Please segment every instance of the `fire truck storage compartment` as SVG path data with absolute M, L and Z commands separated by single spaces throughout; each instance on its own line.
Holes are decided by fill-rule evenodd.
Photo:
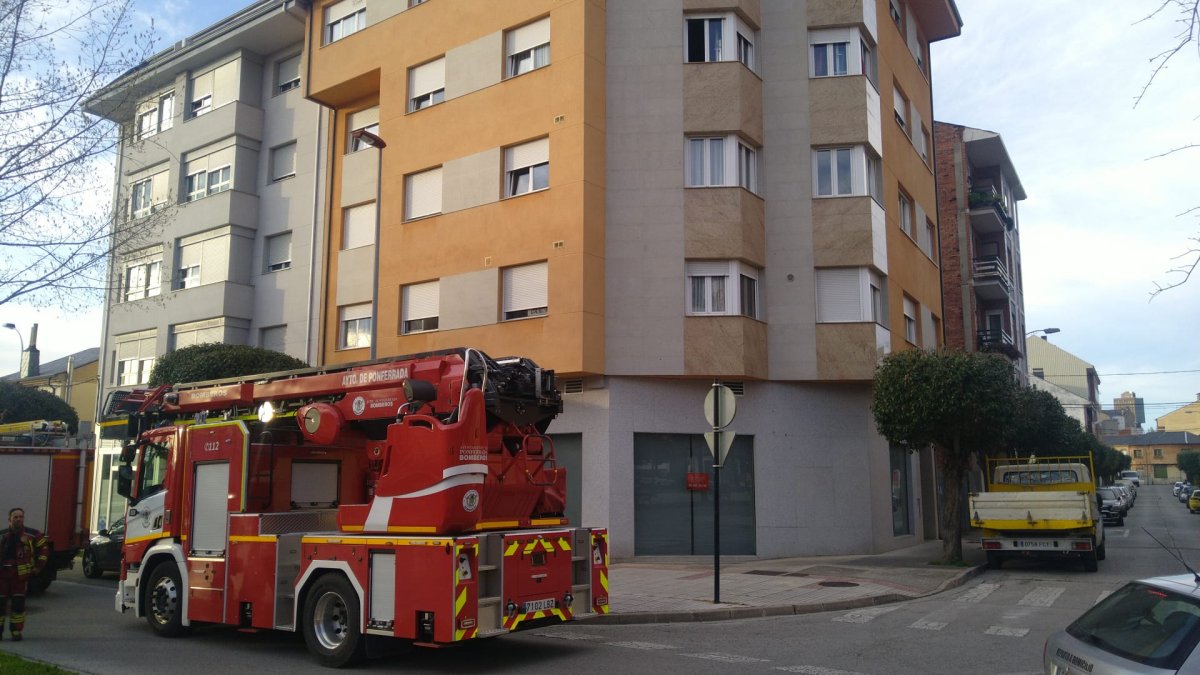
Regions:
M 51 456 L 47 454 L 31 455 L 14 455 L 7 456 L 4 463 L 4 469 L 0 473 L 0 492 L 11 505 L 5 508 L 3 515 L 7 520 L 7 509 L 21 505 L 25 510 L 25 526 L 47 533 L 47 508 L 51 476 Z

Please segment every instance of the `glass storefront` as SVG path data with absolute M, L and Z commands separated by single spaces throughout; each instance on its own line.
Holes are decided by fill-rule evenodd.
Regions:
M 700 555 L 713 553 L 713 519 L 714 513 L 712 456 L 702 435 L 638 433 L 634 435 L 635 472 L 635 555 Z M 721 554 L 752 555 L 756 553 L 753 436 L 737 436 L 733 443 L 720 476 Z M 693 474 L 693 487 L 700 488 L 699 473 L 707 477 L 707 488 L 689 489 L 689 474 Z
M 893 534 L 898 536 L 912 534 L 912 528 L 910 515 L 909 466 L 909 453 L 904 449 L 895 445 L 890 445 L 890 482 Z

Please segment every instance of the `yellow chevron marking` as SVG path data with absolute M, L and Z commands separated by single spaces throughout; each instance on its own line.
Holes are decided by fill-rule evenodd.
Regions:
M 456 616 L 461 613 L 466 603 L 468 594 L 467 591 L 468 589 L 464 586 L 461 590 L 456 600 L 455 607 L 455 612 Z
M 515 554 L 516 551 L 519 546 L 520 542 L 515 541 L 509 545 L 505 552 L 505 557 L 509 557 Z
M 559 545 L 563 551 L 568 552 L 572 550 L 569 539 L 564 537 L 558 540 Z
M 605 571 L 600 571 L 600 582 L 601 586 L 607 594 L 609 588 L 607 575 Z

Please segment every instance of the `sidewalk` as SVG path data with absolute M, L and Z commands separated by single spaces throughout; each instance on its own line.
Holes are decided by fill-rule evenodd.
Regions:
M 720 604 L 714 604 L 713 558 L 693 557 L 678 559 L 638 559 L 609 565 L 610 613 L 588 619 L 589 623 L 623 624 L 721 620 L 854 609 L 922 597 L 960 586 L 984 570 L 984 556 L 977 540 L 963 539 L 964 567 L 946 567 L 928 564 L 941 556 L 942 541 L 935 540 L 878 555 L 758 559 L 742 557 L 721 558 Z

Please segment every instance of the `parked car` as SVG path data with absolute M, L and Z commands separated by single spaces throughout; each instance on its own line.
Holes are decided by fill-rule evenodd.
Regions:
M 1195 649 L 1200 639 L 1200 587 L 1194 574 L 1150 578 L 1130 582 L 1085 612 L 1065 629 L 1054 634 L 1046 641 L 1043 652 L 1044 673 L 1089 673 L 1093 675 L 1111 675 L 1133 673 L 1200 673 L 1200 650 Z
M 1114 485 L 1108 487 L 1110 487 L 1122 495 L 1124 506 L 1126 513 L 1133 508 L 1134 498 L 1131 492 L 1127 487 L 1120 485 Z
M 1173 484 L 1172 492 L 1174 496 L 1178 496 L 1184 484 L 1182 481 L 1178 481 Z
M 1189 513 L 1195 513 L 1200 510 L 1200 489 L 1193 490 L 1188 500 Z
M 125 520 L 123 516 L 112 523 L 110 528 L 100 530 L 96 537 L 92 538 L 84 551 L 82 568 L 85 576 L 89 578 L 100 578 L 104 572 L 120 572 L 122 549 L 125 533 Z
M 1179 501 L 1186 504 L 1193 490 L 1192 486 L 1188 483 L 1185 483 L 1180 492 L 1178 496 Z
M 1105 524 L 1114 524 L 1120 526 L 1124 525 L 1126 510 L 1122 495 L 1115 489 L 1111 487 L 1102 487 L 1097 489 L 1097 494 L 1101 501 L 1100 507 L 1104 520 Z
M 1127 479 L 1115 479 L 1112 484 L 1126 488 L 1130 492 L 1132 501 L 1136 502 L 1138 488 L 1133 482 Z
M 1134 470 L 1123 470 L 1120 474 L 1120 478 L 1130 480 L 1136 487 L 1140 487 L 1140 475 L 1138 471 Z

